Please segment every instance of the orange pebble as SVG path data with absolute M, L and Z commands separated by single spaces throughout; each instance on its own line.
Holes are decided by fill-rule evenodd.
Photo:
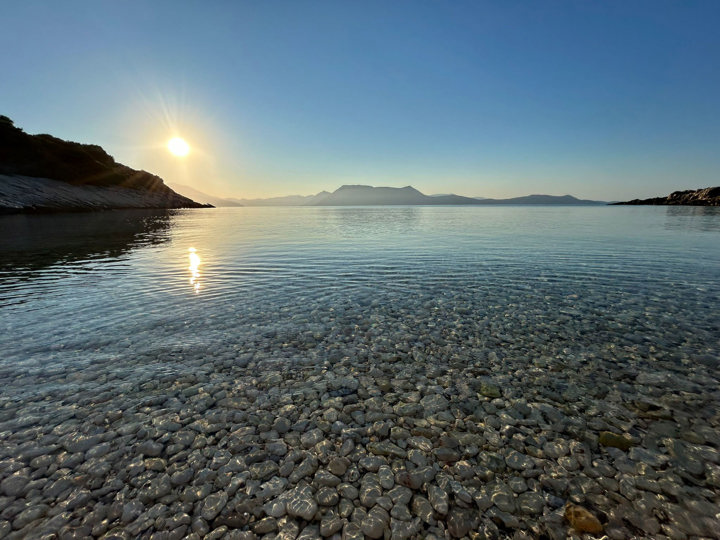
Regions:
M 590 512 L 586 509 L 578 505 L 568 504 L 565 509 L 564 516 L 575 530 L 579 532 L 597 533 L 602 532 L 603 528 L 599 520 Z

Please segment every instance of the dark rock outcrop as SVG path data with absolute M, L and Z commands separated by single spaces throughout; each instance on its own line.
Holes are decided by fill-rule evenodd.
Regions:
M 641 200 L 636 199 L 626 202 L 612 203 L 619 205 L 674 205 L 697 206 L 720 206 L 720 187 L 709 187 L 704 189 L 677 191 L 672 193 L 666 197 L 659 197 Z
M 80 188 L 94 187 L 94 194 L 106 188 L 126 190 L 138 204 L 132 203 L 114 206 L 109 202 L 103 205 L 81 204 L 84 192 L 79 189 L 77 203 L 54 204 L 51 199 L 42 204 L 24 205 L 22 198 L 14 196 L 12 204 L 0 204 L 5 211 L 29 211 L 88 210 L 119 207 L 147 207 L 142 201 L 142 195 L 152 195 L 152 205 L 164 208 L 197 208 L 206 206 L 178 194 L 164 184 L 161 178 L 145 171 L 138 171 L 117 162 L 99 146 L 66 141 L 46 134 L 30 135 L 14 125 L 8 117 L 0 115 L 0 176 L 49 179 Z

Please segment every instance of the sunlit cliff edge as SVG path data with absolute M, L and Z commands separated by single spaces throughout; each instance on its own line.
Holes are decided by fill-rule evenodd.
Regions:
M 138 171 L 117 162 L 99 146 L 78 143 L 62 140 L 47 134 L 30 135 L 14 125 L 8 117 L 0 115 L 0 213 L 85 211 L 132 208 L 200 208 L 205 206 L 177 193 L 164 184 L 161 178 L 145 171 Z

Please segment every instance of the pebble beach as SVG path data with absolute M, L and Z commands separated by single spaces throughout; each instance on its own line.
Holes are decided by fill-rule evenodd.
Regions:
M 628 296 L 620 291 L 592 293 L 548 280 L 517 289 L 445 287 L 440 279 L 414 294 L 395 294 L 390 286 L 371 295 L 323 296 L 321 286 L 302 297 L 273 296 L 242 306 L 242 318 L 203 313 L 190 326 L 183 318 L 71 356 L 60 344 L 0 367 L 0 538 L 66 539 L 77 538 L 176 540 L 246 539 L 518 539 L 612 538 L 685 539 L 717 538 L 720 530 L 720 371 L 717 364 L 718 328 L 711 307 L 700 308 L 709 291 L 686 289 L 684 304 L 659 296 Z M 185 327 L 200 337 L 172 345 Z
M 719 393 L 716 369 L 703 365 L 656 365 L 652 373 L 629 357 L 615 364 L 593 353 L 546 356 L 529 354 L 520 343 L 478 343 L 446 327 L 420 343 L 402 347 L 379 334 L 378 327 L 356 325 L 339 327 L 336 346 L 316 345 L 314 332 L 298 336 L 302 341 L 278 344 L 268 337 L 263 350 L 181 361 L 186 374 L 141 378 L 132 370 L 127 377 L 112 374 L 112 367 L 94 363 L 81 371 L 58 368 L 24 374 L 4 369 L 1 383 L 27 389 L 22 399 L 0 398 L 0 431 L 3 441 L 0 468 L 0 537 L 7 538 L 289 539 L 294 538 L 563 538 L 581 535 L 564 516 L 569 504 L 585 507 L 601 522 L 607 538 L 714 538 L 719 530 L 718 503 L 720 484 Z

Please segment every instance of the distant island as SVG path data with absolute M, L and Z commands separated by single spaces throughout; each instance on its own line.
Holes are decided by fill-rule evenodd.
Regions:
M 30 135 L 14 125 L 10 118 L 0 115 L 0 213 L 86 211 L 110 209 L 143 208 L 198 208 L 207 206 L 177 193 L 164 184 L 161 178 L 145 171 L 138 171 L 117 162 L 99 146 L 66 141 L 46 134 Z
M 224 199 L 205 194 L 189 187 L 176 185 L 175 189 L 199 201 L 209 202 L 215 206 L 348 206 L 409 205 L 578 205 L 606 205 L 605 201 L 582 200 L 569 195 L 558 196 L 546 195 L 533 195 L 504 199 L 475 198 L 451 194 L 441 195 L 427 195 L 410 186 L 401 188 L 385 187 L 376 187 L 365 185 L 343 185 L 332 193 L 324 191 L 315 195 L 305 196 L 298 195 L 259 199 Z
M 637 199 L 625 202 L 611 203 L 618 205 L 676 205 L 699 206 L 720 206 L 720 187 L 709 187 L 695 190 L 676 191 L 665 197 L 658 197 L 641 200 Z

